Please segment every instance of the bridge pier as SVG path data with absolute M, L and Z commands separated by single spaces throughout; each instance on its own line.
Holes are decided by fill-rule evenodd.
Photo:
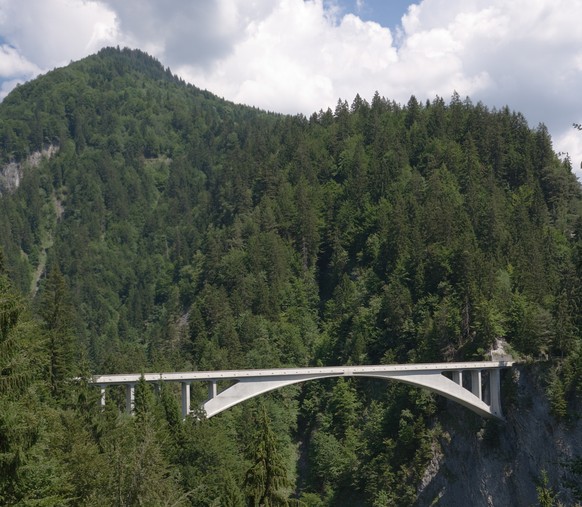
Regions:
M 135 384 L 131 383 L 126 385 L 126 411 L 129 415 L 134 413 L 135 405 Z
M 217 395 L 217 381 L 215 380 L 211 380 L 208 385 L 208 400 L 210 400 L 216 397 Z
M 460 371 L 453 371 L 452 374 L 452 380 L 457 384 L 462 387 L 463 387 L 463 374 L 462 370 L 458 370 Z
M 483 400 L 482 391 L 482 387 L 481 370 L 471 370 L 471 391 L 479 400 Z
M 191 382 L 181 382 L 181 394 L 182 416 L 183 418 L 187 417 L 190 413 L 191 408 L 190 407 L 190 388 Z
M 102 385 L 101 387 L 100 385 L 100 402 L 99 400 L 100 406 L 103 410 L 104 409 L 106 401 L 106 386 Z
M 501 415 L 501 407 L 500 392 L 501 388 L 500 383 L 500 370 L 491 370 L 489 373 L 490 397 L 490 405 L 492 413 Z

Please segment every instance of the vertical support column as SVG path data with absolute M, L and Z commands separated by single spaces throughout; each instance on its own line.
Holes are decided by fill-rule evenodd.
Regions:
M 189 415 L 190 411 L 190 382 L 181 382 L 181 391 L 182 413 L 182 417 L 185 418 Z
M 126 411 L 129 415 L 134 413 L 135 403 L 135 384 L 126 384 Z
M 481 374 L 481 370 L 471 370 L 471 385 L 472 383 L 471 389 L 472 393 L 476 396 L 482 401 L 482 393 Z
M 208 385 L 208 399 L 210 400 L 217 396 L 217 381 L 215 380 L 211 380 Z
M 490 399 L 490 407 L 493 414 L 502 417 L 502 414 L 500 398 L 500 369 L 494 369 L 490 370 L 489 377 Z
M 104 409 L 105 408 L 106 398 L 106 387 L 105 385 L 101 385 L 100 388 L 100 405 L 101 409 Z
M 159 397 L 161 389 L 161 387 L 160 382 L 155 382 L 153 386 L 154 388 L 154 393 L 156 397 Z
M 453 371 L 452 374 L 452 380 L 460 386 L 463 387 L 462 371 Z

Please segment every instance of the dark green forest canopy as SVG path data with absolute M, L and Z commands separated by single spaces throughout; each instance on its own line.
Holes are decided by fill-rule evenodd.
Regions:
M 557 411 L 566 417 L 568 400 L 580 392 L 582 311 L 582 192 L 568 162 L 557 158 L 545 126 L 530 129 L 524 116 L 509 109 L 493 110 L 455 95 L 422 103 L 412 97 L 405 106 L 376 95 L 370 103 L 357 96 L 351 105 L 341 99 L 335 108 L 307 117 L 278 115 L 230 103 L 184 82 L 143 51 L 110 48 L 16 88 L 0 105 L 0 162 L 20 164 L 23 174 L 18 190 L 0 196 L 0 243 L 9 298 L 30 309 L 26 317 L 42 336 L 36 380 L 46 387 L 47 410 L 79 411 L 66 378 L 83 373 L 409 362 L 482 359 L 500 337 L 522 358 L 554 358 L 561 364 L 554 385 Z M 205 451 L 179 430 L 169 448 L 161 446 L 174 422 L 171 394 L 154 402 L 144 395 L 145 417 L 122 424 L 141 427 L 143 437 L 124 437 L 113 424 L 114 413 L 85 415 L 94 421 L 75 429 L 84 449 L 97 462 L 122 451 L 151 453 L 161 490 L 125 491 L 127 506 L 145 494 L 153 505 L 159 491 L 187 492 L 200 482 L 206 488 L 182 501 L 203 506 L 203 498 L 230 498 L 233 505 L 264 501 L 258 450 L 278 447 L 277 470 L 288 468 L 289 478 L 279 477 L 271 502 L 281 501 L 295 482 L 307 505 L 369 505 L 381 498 L 407 505 L 430 454 L 428 441 L 439 406 L 430 396 L 404 388 L 336 381 L 273 396 L 258 412 L 251 406 L 190 431 L 228 449 L 222 462 L 208 461 L 208 470 L 194 466 Z M 72 492 L 58 484 L 54 495 L 87 501 L 112 478 L 102 476 Z M 291 472 L 293 440 L 311 441 L 306 458 L 310 471 Z M 0 306 L 0 324 L 12 327 L 9 307 Z M 32 164 L 31 155 L 51 147 L 54 154 Z M 22 493 L 13 483 L 0 496 L 15 498 Z M 206 481 L 221 469 L 221 486 Z M 240 459 L 243 445 L 254 446 Z M 64 429 L 55 415 L 55 432 Z

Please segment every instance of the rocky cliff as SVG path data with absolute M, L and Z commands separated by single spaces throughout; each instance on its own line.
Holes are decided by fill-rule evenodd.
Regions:
M 43 158 L 51 158 L 58 150 L 58 146 L 50 145 L 43 150 L 32 153 L 24 162 L 17 163 L 13 161 L 0 167 L 0 196 L 5 193 L 9 193 L 15 191 L 19 186 L 26 167 L 37 167 Z
M 582 421 L 579 416 L 581 407 L 579 403 L 571 406 L 569 421 L 558 421 L 551 413 L 542 380 L 548 376 L 543 365 L 516 367 L 506 373 L 504 384 L 506 423 L 486 422 L 452 403 L 443 424 L 444 433 L 440 443 L 440 449 L 425 478 L 423 490 L 419 495 L 418 505 L 469 506 L 527 506 L 538 505 L 538 488 L 542 487 L 544 471 L 547 476 L 545 487 L 561 505 L 581 505 L 575 490 L 582 481 L 582 476 L 574 474 L 570 465 L 574 459 L 582 459 Z

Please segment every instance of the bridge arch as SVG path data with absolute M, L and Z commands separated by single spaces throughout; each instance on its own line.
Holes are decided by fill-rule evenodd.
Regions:
M 396 381 L 423 388 L 454 401 L 485 417 L 492 417 L 502 418 L 500 403 L 488 404 L 483 400 L 483 390 L 481 385 L 479 390 L 480 394 L 475 394 L 440 373 L 402 374 L 364 373 L 350 376 L 364 378 L 371 378 Z M 271 391 L 287 386 L 314 380 L 337 377 L 344 377 L 348 376 L 340 373 L 332 373 L 328 374 L 316 374 L 283 378 L 253 379 L 242 379 L 202 404 L 207 417 L 212 417 L 238 404 Z M 490 382 L 497 383 L 499 370 L 493 370 Z M 498 388 L 493 386 L 490 393 Z

